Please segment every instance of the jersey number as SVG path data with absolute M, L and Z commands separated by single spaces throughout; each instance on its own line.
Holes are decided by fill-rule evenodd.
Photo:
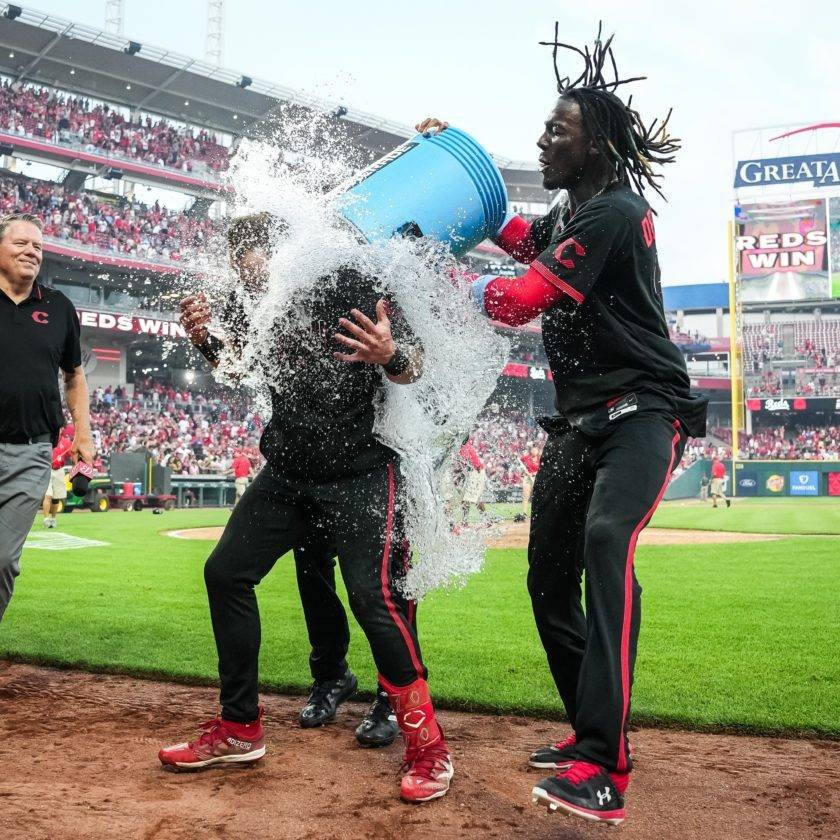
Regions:
M 650 208 L 642 220 L 641 225 L 643 237 L 646 246 L 650 248 L 653 244 L 655 240 L 655 230 L 653 220 L 653 213 Z

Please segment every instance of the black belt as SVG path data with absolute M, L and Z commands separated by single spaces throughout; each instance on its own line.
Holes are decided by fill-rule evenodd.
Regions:
M 0 443 L 9 444 L 14 444 L 18 445 L 22 444 L 53 443 L 53 437 L 52 433 L 46 433 L 30 437 L 17 436 L 13 439 L 3 439 Z

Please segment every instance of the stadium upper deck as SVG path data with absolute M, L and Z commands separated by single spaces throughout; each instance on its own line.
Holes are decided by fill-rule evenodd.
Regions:
M 345 125 L 353 142 L 372 160 L 397 146 L 414 133 L 410 128 L 351 107 L 319 100 L 294 90 L 146 44 L 139 44 L 94 28 L 25 8 L 13 20 L 7 15 L 9 4 L 0 2 L 0 73 L 16 80 L 46 85 L 119 105 L 135 112 L 150 113 L 233 137 L 252 136 L 284 106 L 335 114 Z M 497 157 L 512 202 L 545 202 L 541 176 L 535 165 Z M 196 176 L 168 166 L 149 165 L 139 168 L 131 161 L 132 176 L 178 183 L 190 190 L 218 187 L 218 178 L 209 171 Z M 67 150 L 45 143 L 36 148 L 21 145 L 20 154 L 38 154 L 67 161 Z M 100 160 L 78 159 L 78 165 L 98 165 Z M 100 156 L 102 167 L 115 165 L 107 156 Z

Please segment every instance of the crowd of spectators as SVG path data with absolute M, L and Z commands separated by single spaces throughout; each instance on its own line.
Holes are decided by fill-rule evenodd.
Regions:
M 746 388 L 748 396 L 757 397 L 773 397 L 782 394 L 782 380 L 779 371 L 769 368 L 763 370 L 757 375 L 747 377 Z
M 840 460 L 840 427 L 836 426 L 823 427 L 807 426 L 797 426 L 793 428 L 779 426 L 771 428 L 758 430 L 749 435 L 744 435 L 738 440 L 742 459 L 805 460 Z
M 487 412 L 479 418 L 471 435 L 471 440 L 485 467 L 489 488 L 493 490 L 503 490 L 520 485 L 523 471 L 519 458 L 528 453 L 530 447 L 536 445 L 541 451 L 547 435 L 532 418 L 527 417 L 524 413 L 511 410 L 505 410 L 498 412 Z
M 257 469 L 261 462 L 258 445 L 263 423 L 252 406 L 239 402 L 236 392 L 194 392 L 149 381 L 136 382 L 131 395 L 126 388 L 96 388 L 91 395 L 91 419 L 97 452 L 100 458 L 99 469 L 105 471 L 109 457 L 115 453 L 148 450 L 158 464 L 169 467 L 174 475 L 226 474 L 230 471 L 232 459 L 237 452 L 243 453 Z
M 258 447 L 263 422 L 252 406 L 243 402 L 240 394 L 222 389 L 208 395 L 207 388 L 198 393 L 149 380 L 135 382 L 132 394 L 124 387 L 97 388 L 91 392 L 91 418 L 97 450 L 101 460 L 97 466 L 104 471 L 111 453 L 148 450 L 159 464 L 170 467 L 174 475 L 227 474 L 235 452 L 243 452 L 257 470 L 262 462 Z M 534 445 L 542 449 L 546 433 L 523 413 L 512 411 L 486 413 L 477 421 L 471 439 L 484 465 L 490 490 L 502 490 L 521 485 L 522 468 L 518 460 Z
M 255 473 L 263 464 L 258 445 L 264 422 L 251 404 L 243 401 L 240 393 L 223 389 L 194 391 L 179 389 L 150 380 L 137 381 L 131 393 L 124 387 L 94 389 L 91 395 L 91 417 L 101 471 L 107 471 L 108 459 L 113 453 L 148 450 L 157 463 L 169 467 L 174 475 L 230 475 L 233 456 L 241 452 L 250 460 Z M 470 438 L 486 470 L 489 492 L 502 492 L 520 487 L 522 478 L 520 459 L 533 445 L 542 450 L 547 434 L 525 413 L 507 409 L 487 412 L 478 419 Z M 840 460 L 840 426 L 775 426 L 739 436 L 741 459 L 818 460 Z M 731 459 L 731 431 L 726 428 L 712 428 L 709 438 L 688 440 L 675 477 L 700 460 Z
M 795 350 L 798 356 L 803 359 L 808 367 L 821 368 L 832 368 L 840 366 L 840 350 L 833 352 L 829 352 L 824 348 L 818 348 L 814 340 L 806 338 L 802 343 L 796 346 Z
M 739 457 L 744 460 L 840 460 L 840 426 L 780 425 L 754 430 L 752 434 L 740 433 L 739 438 Z M 731 430 L 727 428 L 716 428 L 711 431 L 715 437 L 732 444 Z
M 5 80 L 0 87 L 0 129 L 12 133 L 80 147 L 89 152 L 103 152 L 189 172 L 199 169 L 216 173 L 228 169 L 230 150 L 219 142 L 216 136 L 206 130 L 173 125 L 165 120 L 139 115 L 133 119 L 118 108 L 84 98 L 36 86 Z
M 709 339 L 697 330 L 691 331 L 682 330 L 674 321 L 669 324 L 669 336 L 672 342 L 680 347 L 685 347 L 699 345 L 705 345 L 709 343 Z
M 37 215 L 44 223 L 44 235 L 104 251 L 153 260 L 178 261 L 182 259 L 186 249 L 200 249 L 206 245 L 215 231 L 215 223 L 206 217 L 200 218 L 170 211 L 156 201 L 152 206 L 119 197 L 105 198 L 89 192 L 70 193 L 60 184 L 32 179 L 0 177 L 0 213 L 27 212 Z

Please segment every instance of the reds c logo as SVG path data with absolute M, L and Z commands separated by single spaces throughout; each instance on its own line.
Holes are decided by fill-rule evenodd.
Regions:
M 47 312 L 37 310 L 33 311 L 31 316 L 34 321 L 39 324 L 48 324 L 49 316 Z
M 586 249 L 573 238 L 569 238 L 560 243 L 554 253 L 554 257 L 560 265 L 569 269 L 575 269 L 575 263 L 573 258 L 564 258 L 563 253 L 568 246 L 572 246 L 577 256 L 583 257 L 586 253 Z

